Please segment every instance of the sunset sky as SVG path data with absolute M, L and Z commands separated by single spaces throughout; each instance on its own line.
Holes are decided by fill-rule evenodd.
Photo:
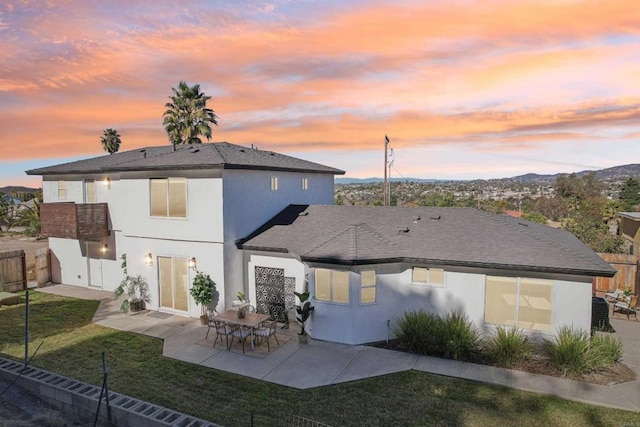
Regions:
M 0 185 L 40 185 L 40 177 L 27 177 L 23 170 L 104 154 L 99 140 L 105 128 L 117 128 L 122 138 L 121 152 L 143 146 L 169 144 L 161 122 L 165 104 L 179 80 L 200 84 L 219 118 L 212 140 L 257 146 L 343 169 L 349 177 L 383 176 L 384 135 L 389 135 L 395 155 L 391 176 L 451 179 L 507 177 L 529 172 L 546 173 L 568 172 L 640 162 L 640 8 L 637 0 L 460 0 L 378 1 L 367 0 L 315 1 L 143 1 L 128 0 L 10 1 L 0 2 Z

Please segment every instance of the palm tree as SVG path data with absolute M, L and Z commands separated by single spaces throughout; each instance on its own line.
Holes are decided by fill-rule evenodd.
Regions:
M 18 210 L 16 215 L 11 224 L 13 226 L 22 226 L 26 227 L 25 233 L 29 236 L 34 237 L 39 235 L 41 226 L 40 219 L 40 203 L 37 199 L 33 199 L 33 206 L 24 205 Z
M 177 144 L 183 144 L 202 143 L 200 136 L 205 136 L 207 140 L 211 140 L 212 131 L 211 124 L 217 125 L 217 117 L 212 109 L 206 107 L 206 103 L 212 98 L 200 92 L 200 85 L 196 84 L 190 87 L 186 82 L 181 80 L 177 88 L 172 88 L 174 95 L 170 97 L 171 101 L 164 106 L 168 109 L 163 113 L 163 123 L 169 139 L 175 149 Z
M 115 129 L 109 128 L 104 130 L 103 135 L 101 138 L 102 145 L 104 150 L 110 154 L 114 154 L 114 153 L 118 152 L 121 142 L 120 136 Z

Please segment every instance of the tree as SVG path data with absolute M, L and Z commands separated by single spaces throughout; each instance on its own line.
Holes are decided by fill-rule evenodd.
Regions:
M 631 209 L 636 205 L 640 204 L 640 180 L 634 178 L 630 178 L 623 183 L 620 192 L 619 199 L 625 204 L 626 208 Z
M 170 97 L 171 101 L 164 106 L 168 109 L 163 113 L 163 125 L 170 141 L 173 145 L 175 150 L 176 145 L 183 144 L 202 143 L 200 136 L 205 136 L 207 140 L 211 140 L 212 131 L 211 124 L 217 125 L 217 117 L 212 109 L 206 107 L 207 102 L 212 98 L 199 91 L 200 87 L 198 83 L 190 87 L 186 82 L 181 80 L 177 88 L 172 88 L 174 95 Z
M 11 224 L 17 226 L 21 226 L 26 227 L 25 234 L 31 237 L 35 237 L 39 235 L 41 230 L 40 213 L 40 204 L 37 199 L 33 199 L 33 206 L 21 205 L 22 207 L 18 210 L 16 215 Z
M 120 136 L 115 129 L 109 128 L 104 130 L 103 135 L 101 138 L 101 142 L 104 150 L 110 154 L 114 154 L 114 153 L 118 152 L 121 142 Z

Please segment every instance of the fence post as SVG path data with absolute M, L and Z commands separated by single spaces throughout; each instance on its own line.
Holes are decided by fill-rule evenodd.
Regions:
M 21 254 L 22 275 L 23 277 L 23 290 L 26 290 L 28 287 L 28 277 L 26 261 L 26 254 L 24 250 L 23 250 Z

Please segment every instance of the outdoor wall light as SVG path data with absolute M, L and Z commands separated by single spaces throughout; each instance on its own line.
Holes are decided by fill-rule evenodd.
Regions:
M 196 259 L 197 258 L 193 257 L 188 261 L 188 267 L 193 270 L 196 271 L 197 267 Z
M 111 182 L 109 177 L 106 177 L 104 181 L 104 184 L 108 190 L 109 189 L 111 188 Z
M 101 253 L 106 253 L 108 249 L 108 245 L 107 244 L 103 244 L 100 249 Z
M 152 266 L 153 264 L 153 257 L 151 253 L 147 253 L 149 254 L 145 255 L 144 261 L 147 266 Z

